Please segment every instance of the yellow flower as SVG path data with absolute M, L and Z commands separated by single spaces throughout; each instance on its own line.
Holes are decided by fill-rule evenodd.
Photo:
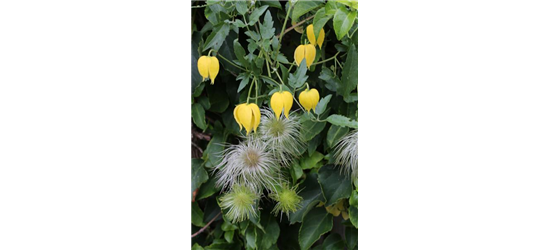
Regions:
M 255 131 L 259 125 L 261 116 L 259 108 L 256 104 L 252 103 L 248 104 L 244 103 L 236 106 L 233 112 L 234 117 L 241 130 L 243 125 L 246 130 L 248 135 L 252 130 Z
M 219 71 L 219 62 L 217 58 L 216 57 L 206 56 L 202 56 L 198 59 L 197 64 L 198 70 L 200 74 L 203 78 L 203 82 L 206 78 L 211 78 L 211 84 L 214 84 L 215 77 L 218 75 Z
M 294 59 L 296 63 L 296 64 L 300 65 L 301 61 L 305 58 L 307 67 L 310 68 L 310 67 L 314 60 L 316 55 L 316 50 L 315 46 L 311 44 L 306 44 L 308 45 L 301 45 L 297 47 L 294 53 Z
M 308 113 L 312 108 L 314 112 L 317 105 L 319 101 L 319 94 L 317 90 L 313 88 L 311 89 L 302 91 L 299 96 L 299 101 L 301 104 L 307 111 Z
M 314 45 L 318 44 L 319 48 L 321 47 L 325 37 L 325 33 L 322 27 L 319 33 L 318 39 L 315 39 L 314 30 L 313 25 L 311 24 L 307 26 L 307 37 L 312 45 Z
M 279 119 L 283 109 L 284 110 L 284 114 L 288 119 L 289 112 L 293 104 L 293 97 L 291 93 L 287 91 L 284 91 L 280 92 L 275 92 L 272 96 L 270 101 L 271 105 L 271 108 L 274 112 L 277 119 L 278 121 Z

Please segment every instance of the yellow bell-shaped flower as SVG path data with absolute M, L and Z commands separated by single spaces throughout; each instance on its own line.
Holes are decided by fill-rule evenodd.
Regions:
M 314 28 L 312 24 L 311 24 L 307 26 L 307 37 L 311 44 L 314 46 L 318 44 L 319 48 L 321 47 L 325 37 L 325 33 L 322 27 L 319 33 L 318 39 L 315 39 Z
M 261 116 L 259 108 L 256 104 L 252 103 L 248 104 L 244 103 L 236 106 L 233 112 L 234 117 L 241 130 L 243 125 L 246 130 L 248 135 L 252 130 L 255 131 L 259 125 Z
M 289 112 L 293 104 L 293 98 L 292 94 L 288 91 L 282 91 L 280 92 L 275 92 L 272 96 L 270 101 L 271 105 L 271 108 L 274 112 L 277 119 L 278 121 L 283 110 L 285 115 L 287 119 L 288 118 Z
M 307 67 L 310 68 L 315 58 L 316 54 L 316 50 L 315 46 L 311 44 L 306 44 L 308 45 L 299 45 L 296 49 L 294 53 L 294 59 L 296 63 L 296 64 L 300 65 L 300 64 L 305 57 Z
M 299 101 L 308 113 L 312 108 L 314 110 L 312 111 L 316 111 L 316 105 L 318 104 L 319 100 L 319 94 L 317 90 L 313 88 L 312 89 L 308 89 L 301 92 L 299 96 Z
M 217 58 L 216 57 L 208 56 L 202 56 L 198 59 L 197 64 L 198 70 L 200 74 L 203 78 L 202 82 L 203 81 L 207 78 L 211 78 L 211 84 L 214 84 L 215 77 L 218 75 L 219 71 L 219 62 Z

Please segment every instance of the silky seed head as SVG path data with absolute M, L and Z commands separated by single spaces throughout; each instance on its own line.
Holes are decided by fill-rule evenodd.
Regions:
M 229 211 L 225 214 L 227 218 L 233 222 L 239 222 L 250 218 L 251 217 L 257 217 L 256 206 L 257 200 L 259 199 L 259 195 L 251 189 L 245 186 L 241 185 L 235 185 L 230 192 L 226 193 L 220 197 L 219 204 L 221 208 Z
M 337 143 L 334 154 L 335 158 L 335 163 L 341 167 L 342 172 L 354 179 L 358 177 L 358 130 L 354 130 L 345 136 Z
M 289 213 L 297 211 L 301 206 L 301 202 L 303 198 L 297 194 L 296 190 L 297 186 L 293 187 L 294 188 L 289 188 L 287 184 L 284 184 L 279 192 L 274 192 L 270 194 L 270 198 L 278 202 L 273 209 L 272 213 L 285 213 L 289 218 Z
M 298 120 L 298 118 L 294 113 L 290 113 L 287 118 L 282 115 L 279 120 L 271 110 L 265 109 L 262 112 L 261 123 L 258 132 L 260 139 L 264 141 L 276 160 L 283 166 L 289 166 L 293 158 L 297 157 L 305 145 L 300 132 L 301 125 Z

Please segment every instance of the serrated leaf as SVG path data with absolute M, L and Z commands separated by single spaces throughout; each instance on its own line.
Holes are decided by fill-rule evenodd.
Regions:
M 277 56 L 276 60 L 282 63 L 291 63 L 288 60 L 283 54 L 279 53 Z
M 302 135 L 305 141 L 311 140 L 312 139 L 323 130 L 326 124 L 326 122 L 325 122 L 324 122 L 305 121 L 302 125 Z
M 335 114 L 331 114 L 326 120 L 332 124 L 339 126 L 346 127 L 348 127 L 358 129 L 358 122 L 354 120 L 350 120 L 350 118 L 341 115 Z
M 253 31 L 247 31 L 243 33 L 247 35 L 250 37 L 250 38 L 257 42 L 259 41 L 261 37 L 257 32 Z M 250 52 L 253 52 L 250 50 L 249 48 Z
M 324 158 L 324 155 L 320 153 L 315 151 L 311 156 L 305 157 L 300 160 L 300 164 L 302 169 L 310 169 L 314 168 L 317 164 L 319 162 Z
M 333 19 L 333 26 L 338 40 L 341 40 L 349 31 L 353 25 L 358 13 L 357 11 L 350 11 L 346 9 L 348 8 L 343 7 L 339 7 L 335 13 Z
M 352 189 L 351 180 L 346 176 L 341 173 L 339 168 L 334 165 L 330 164 L 324 166 L 320 168 L 319 172 L 319 176 L 318 180 L 323 194 L 326 199 L 326 206 L 330 206 L 334 204 L 341 199 L 347 198 L 351 195 Z
M 302 1 L 297 1 L 294 5 L 293 10 L 291 14 L 291 18 L 292 20 L 297 22 L 298 20 L 297 19 L 303 15 L 307 13 L 320 6 L 325 1 L 316 1 L 310 0 L 304 1 L 306 0 L 300 0 Z
M 322 98 L 321 98 L 316 107 L 316 110 L 314 112 L 319 115 L 323 113 L 325 110 L 328 104 L 331 99 L 332 95 L 330 94 L 326 96 Z
M 250 16 L 248 23 L 249 25 L 253 25 L 258 21 L 260 16 L 266 11 L 269 6 L 268 5 L 264 5 L 254 10 Z
M 219 49 L 222 45 L 230 31 L 230 25 L 225 23 L 221 25 L 216 26 L 212 32 L 208 37 L 206 40 L 205 45 L 203 49 L 203 53 L 204 52 L 211 48 L 214 50 L 218 51 Z
M 191 175 L 191 182 L 192 180 L 191 186 L 192 184 L 191 191 L 191 197 L 192 199 L 192 194 L 200 185 L 208 180 L 208 174 L 201 164 L 204 162 L 200 159 L 191 159 L 192 166 Z
M 313 29 L 315 37 L 319 37 L 320 31 L 324 26 L 332 17 L 332 15 L 327 15 L 326 12 L 325 8 L 322 8 L 318 11 L 317 11 L 313 19 Z
M 299 88 L 304 85 L 308 77 L 306 74 L 307 70 L 306 63 L 302 62 L 294 74 L 291 73 L 289 74 L 288 83 L 291 87 L 295 88 Z
M 338 233 L 332 233 L 329 235 L 324 240 L 324 241 L 322 245 L 322 250 L 340 250 L 344 249 L 345 245 L 345 243 L 341 237 Z
M 242 79 L 239 85 L 237 92 L 241 92 L 241 90 L 245 88 L 248 84 L 250 79 L 250 75 L 248 74 L 246 74 Z
M 326 212 L 325 208 L 321 207 L 317 207 L 312 210 L 303 218 L 303 222 L 300 229 L 299 234 L 299 242 L 301 249 L 308 249 L 319 239 L 321 235 L 331 230 L 333 225 L 333 219 L 332 215 Z
M 265 14 L 263 23 L 259 25 L 262 39 L 268 40 L 269 39 L 273 37 L 275 33 L 275 29 L 273 27 L 274 23 L 272 19 L 272 17 L 270 11 L 266 11 L 266 14 Z M 270 46 L 270 41 L 269 44 Z
M 329 130 L 328 131 L 326 138 L 327 143 L 328 147 L 332 148 L 339 140 L 341 138 L 346 135 L 349 130 L 349 128 L 335 125 L 331 125 Z
M 239 14 L 244 15 L 247 13 L 248 9 L 248 1 L 235 1 L 236 9 Z
M 319 75 L 319 79 L 321 79 L 325 81 L 326 82 L 325 87 L 329 90 L 334 92 L 340 89 L 341 82 L 337 76 L 331 70 L 324 66 L 322 68 L 321 74 Z M 343 96 L 342 94 L 338 92 L 338 94 Z
M 246 27 L 246 24 L 242 21 L 238 19 L 237 18 L 234 22 L 234 25 L 239 28 L 243 28 Z
M 204 224 L 203 219 L 204 215 L 197 202 L 192 202 L 192 205 L 191 212 L 192 210 L 191 223 L 194 225 L 198 227 L 203 227 L 205 226 L 205 222 Z
M 355 46 L 351 44 L 348 51 L 345 64 L 342 73 L 341 82 L 346 84 L 342 84 L 338 90 L 343 96 L 346 102 L 350 103 L 349 102 L 355 99 L 351 97 L 351 91 L 357 88 L 358 82 L 358 54 Z
M 242 65 L 247 68 L 249 66 L 249 62 L 245 59 L 246 53 L 244 49 L 238 41 L 238 39 L 235 39 L 233 43 L 234 51 L 235 55 L 240 63 Z
M 305 181 L 299 185 L 298 190 L 303 190 L 299 194 L 303 199 L 301 203 L 301 208 L 295 212 L 290 214 L 290 223 L 292 224 L 298 222 L 302 222 L 303 217 L 320 201 L 325 201 L 323 196 L 321 190 L 320 186 L 317 180 L 318 176 L 316 173 L 309 173 L 306 177 Z
M 198 103 L 194 103 L 191 107 L 191 113 L 193 121 L 197 127 L 198 126 L 201 129 L 206 129 L 207 125 L 205 119 L 205 111 L 202 105 Z

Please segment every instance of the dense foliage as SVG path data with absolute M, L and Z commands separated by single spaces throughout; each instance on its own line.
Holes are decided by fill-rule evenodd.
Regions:
M 358 249 L 358 172 L 357 165 L 358 107 L 358 2 L 349 0 L 307 1 L 219 1 L 192 2 L 192 175 L 192 249 Z

